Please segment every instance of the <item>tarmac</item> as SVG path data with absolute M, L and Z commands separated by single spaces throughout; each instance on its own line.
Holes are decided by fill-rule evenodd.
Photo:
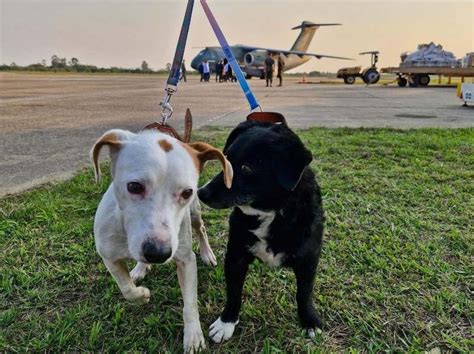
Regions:
M 76 74 L 0 73 L 0 197 L 20 192 L 47 182 L 63 180 L 90 164 L 88 154 L 93 144 L 100 135 L 109 129 L 120 128 L 136 131 L 159 118 L 160 108 L 159 103 L 163 95 L 166 78 L 154 75 Z M 286 78 L 283 87 L 265 87 L 265 81 L 256 79 L 249 82 L 264 110 L 284 113 L 291 128 L 324 127 L 357 127 L 412 129 L 429 127 L 452 128 L 474 127 L 474 107 L 462 107 L 462 102 L 455 95 L 455 89 L 451 87 L 401 88 L 395 85 L 384 86 L 346 85 L 323 79 L 314 84 L 299 84 L 297 78 Z M 175 111 L 170 123 L 181 131 L 185 110 L 188 106 L 192 111 L 195 129 L 204 129 L 209 126 L 233 127 L 245 119 L 250 110 L 237 83 L 200 83 L 197 77 L 191 76 L 186 83 L 182 83 L 171 101 Z

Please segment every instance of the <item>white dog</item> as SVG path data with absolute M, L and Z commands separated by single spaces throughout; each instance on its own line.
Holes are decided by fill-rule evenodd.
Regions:
M 199 200 L 196 195 L 199 175 L 205 162 L 214 159 L 220 161 L 223 167 L 226 185 L 230 188 L 233 175 L 232 166 L 220 151 L 210 145 L 203 143 L 185 144 L 167 135 L 154 131 L 145 131 L 137 134 L 121 130 L 111 130 L 104 134 L 95 144 L 91 151 L 91 156 L 95 168 L 96 180 L 100 179 L 100 171 L 98 161 L 100 150 L 105 145 L 109 146 L 111 159 L 112 182 L 100 203 L 95 217 L 94 230 L 96 247 L 107 268 L 116 281 L 123 295 L 127 300 L 141 304 L 147 303 L 151 297 L 148 288 L 135 286 L 134 281 L 143 277 L 150 268 L 150 263 L 166 263 L 172 259 L 176 260 L 178 277 L 184 301 L 183 315 L 184 321 L 184 351 L 203 349 L 205 344 L 200 324 L 197 302 L 197 274 L 196 257 L 192 250 L 192 225 L 198 233 L 200 252 L 204 262 L 215 264 L 216 259 L 209 245 L 200 214 Z M 125 260 L 135 260 L 139 262 L 130 274 Z

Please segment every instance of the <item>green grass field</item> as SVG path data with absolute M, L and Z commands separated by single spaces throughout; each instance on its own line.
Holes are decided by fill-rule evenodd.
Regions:
M 292 273 L 284 269 L 274 270 L 256 262 L 252 267 L 245 286 L 243 310 L 234 337 L 223 345 L 210 344 L 211 351 L 228 352 L 257 352 L 398 351 L 421 351 L 436 348 L 465 352 L 473 349 L 474 199 L 474 129 L 398 131 L 388 130 L 311 129 L 299 133 L 314 155 L 313 167 L 322 187 L 327 219 L 324 245 L 313 299 L 328 327 L 314 342 L 304 336 L 298 324 L 295 305 L 295 281 Z M 67 182 L 41 188 L 0 201 L 1 290 L 0 295 L 0 352 L 46 351 L 119 351 L 180 352 L 182 347 L 182 300 L 173 264 L 155 268 L 142 282 L 152 291 L 151 303 L 141 307 L 126 302 L 95 251 L 92 230 L 94 212 L 109 181 L 96 186 L 90 168 Z M 228 213 L 205 209 L 204 217 L 219 264 L 216 268 L 203 265 L 199 258 L 199 294 L 201 321 L 206 337 L 208 328 L 223 307 L 225 290 L 223 268 Z M 219 146 L 223 144 L 227 131 L 212 130 L 198 134 Z M 203 182 L 217 171 L 217 165 L 211 165 L 203 176 Z

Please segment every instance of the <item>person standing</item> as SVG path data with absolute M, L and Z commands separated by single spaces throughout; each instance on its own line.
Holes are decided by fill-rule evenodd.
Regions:
M 203 82 L 204 78 L 203 67 L 204 63 L 202 62 L 201 62 L 198 67 L 198 70 L 200 74 L 200 82 Z
M 222 83 L 222 75 L 223 65 L 221 60 L 219 60 L 216 65 L 216 82 Z
M 227 59 L 225 58 L 223 62 L 223 66 L 222 75 L 223 81 L 226 82 L 228 81 L 228 75 L 229 67 L 230 67 Z
M 228 75 L 228 79 L 232 82 L 235 82 L 236 80 L 234 75 L 233 74 L 232 65 L 231 67 L 229 63 Z
M 273 60 L 272 55 L 269 51 L 265 60 L 265 69 L 266 87 L 270 86 L 271 87 L 272 87 L 273 79 L 273 74 L 275 63 L 274 58 Z
M 185 81 L 183 82 L 187 82 L 187 78 L 186 75 L 187 73 L 185 65 L 185 61 L 183 58 L 181 66 L 181 79 Z
M 210 76 L 210 69 L 209 64 L 207 60 L 204 60 L 203 65 L 203 78 L 205 82 L 209 82 Z
M 281 87 L 282 85 L 282 77 L 285 67 L 285 63 L 283 59 L 281 53 L 278 58 L 277 65 L 277 77 L 279 80 L 279 85 L 277 86 Z

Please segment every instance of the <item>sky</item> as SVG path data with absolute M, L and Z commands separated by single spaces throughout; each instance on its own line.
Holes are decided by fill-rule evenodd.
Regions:
M 418 44 L 433 41 L 453 53 L 459 58 L 474 50 L 474 1 L 444 0 L 374 0 L 370 1 L 346 0 L 319 1 L 315 0 L 207 0 L 230 44 L 243 44 L 282 49 L 289 49 L 299 33 L 290 29 L 305 20 L 317 23 L 336 22 L 344 25 L 336 27 L 325 27 L 318 30 L 309 48 L 309 52 L 355 58 L 355 62 L 327 59 L 313 59 L 292 71 L 300 72 L 317 70 L 334 72 L 342 66 L 369 65 L 369 57 L 357 55 L 361 51 L 380 50 L 380 67 L 398 65 L 401 52 L 415 50 Z M 40 62 L 45 58 L 49 65 L 52 54 L 68 58 L 77 57 L 81 63 L 107 67 L 114 66 L 132 68 L 139 67 L 144 59 L 152 69 L 164 68 L 172 60 L 187 0 L 0 0 L 0 64 L 11 64 L 26 65 Z M 204 46 L 216 46 L 218 43 L 200 5 L 196 0 L 185 57 L 188 63 Z

